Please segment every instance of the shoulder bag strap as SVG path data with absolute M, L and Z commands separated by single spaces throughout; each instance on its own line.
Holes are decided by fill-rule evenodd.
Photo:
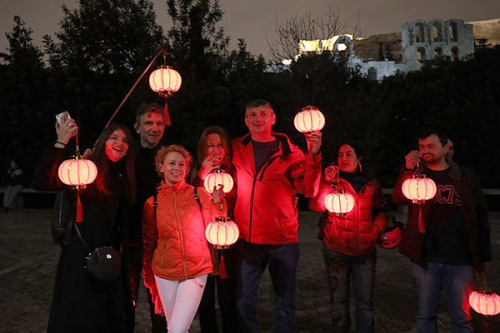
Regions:
M 87 244 L 83 238 L 79 229 L 79 228 L 75 221 L 74 223 L 73 223 L 78 236 L 84 247 L 87 252 L 90 253 L 89 249 Z

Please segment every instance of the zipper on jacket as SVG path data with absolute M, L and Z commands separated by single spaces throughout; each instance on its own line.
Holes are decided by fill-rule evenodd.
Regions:
M 185 279 L 188 279 L 185 256 L 184 243 L 182 231 L 178 213 L 177 206 L 175 191 L 173 191 L 174 205 L 175 213 L 180 236 L 182 261 L 183 265 L 184 275 L 185 273 Z
M 161 260 L 161 265 L 159 265 L 163 268 L 164 261 L 164 257 L 166 248 L 166 243 L 164 243 L 163 246 L 163 250 Z
M 275 156 L 274 156 L 269 159 L 261 168 L 260 172 L 257 174 L 260 175 L 259 180 L 260 181 L 262 181 L 265 170 L 269 167 L 272 162 L 278 158 L 284 155 L 283 154 Z
M 257 174 L 256 176 L 255 174 L 252 187 L 250 211 L 249 231 L 248 242 L 251 243 L 251 235 L 253 219 L 253 202 L 255 190 L 255 186 L 257 178 Z

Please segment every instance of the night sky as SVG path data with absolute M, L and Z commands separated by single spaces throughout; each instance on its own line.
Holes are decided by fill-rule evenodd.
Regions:
M 220 4 L 224 14 L 222 25 L 232 40 L 234 46 L 238 38 L 245 38 L 249 51 L 269 56 L 267 40 L 272 41 L 274 37 L 274 26 L 277 19 L 281 21 L 296 14 L 301 15 L 310 11 L 313 17 L 322 17 L 323 13 L 330 8 L 339 12 L 341 21 L 349 25 L 354 25 L 358 16 L 364 37 L 383 33 L 398 32 L 404 23 L 420 19 L 427 21 L 438 18 L 445 20 L 452 18 L 458 18 L 467 21 L 485 20 L 500 17 L 500 0 L 340 0 L 221 0 Z M 0 30 L 2 34 L 0 41 L 0 52 L 5 52 L 8 45 L 4 33 L 12 31 L 14 15 L 19 15 L 34 32 L 33 37 L 36 44 L 40 44 L 44 34 L 52 34 L 59 29 L 58 24 L 62 17 L 61 3 L 65 3 L 70 8 L 76 7 L 77 1 L 73 0 L 0 0 Z M 166 12 L 166 0 L 153 0 L 157 14 L 157 22 L 162 25 L 165 31 L 171 26 L 171 22 Z

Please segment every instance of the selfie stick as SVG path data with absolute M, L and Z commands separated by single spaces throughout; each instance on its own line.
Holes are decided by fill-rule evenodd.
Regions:
M 141 75 L 137 80 L 130 90 L 121 102 L 117 108 L 114 112 L 105 126 L 104 129 L 108 127 L 112 121 L 129 97 L 143 77 L 145 75 L 156 60 L 160 54 L 164 53 L 164 50 L 166 50 L 166 45 L 161 48 L 161 49 L 158 53 L 149 64 L 142 74 Z M 94 145 L 94 148 L 97 144 L 99 140 L 97 139 Z

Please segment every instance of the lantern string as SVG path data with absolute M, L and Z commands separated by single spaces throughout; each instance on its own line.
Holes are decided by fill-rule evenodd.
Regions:
M 108 121 L 104 128 L 107 128 L 120 110 L 124 104 L 128 99 L 133 91 L 134 91 L 138 84 L 144 76 L 149 70 L 158 57 L 159 56 L 163 53 L 164 57 L 165 60 L 166 56 L 166 53 L 167 47 L 165 44 L 152 60 L 147 67 L 134 84 L 130 90 L 123 99 Z M 94 148 L 97 144 L 98 142 L 98 138 L 94 144 Z

